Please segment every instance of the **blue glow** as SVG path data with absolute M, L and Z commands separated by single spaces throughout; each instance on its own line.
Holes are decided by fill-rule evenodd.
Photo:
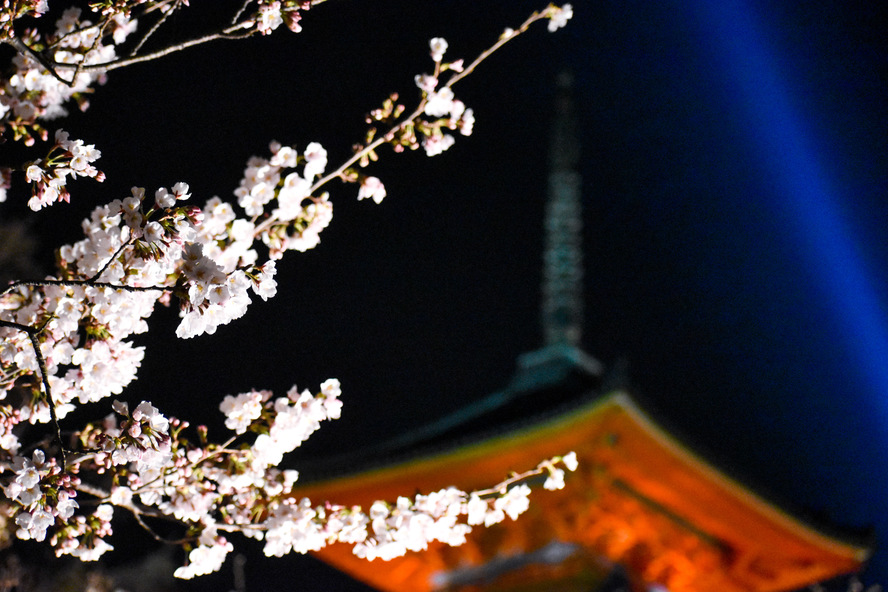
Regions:
M 708 34 L 714 56 L 724 68 L 724 76 L 737 103 L 731 106 L 739 110 L 751 142 L 768 169 L 763 171 L 775 184 L 775 193 L 784 201 L 770 204 L 794 226 L 786 229 L 788 235 L 796 239 L 798 252 L 817 280 L 824 300 L 842 334 L 837 336 L 843 349 L 858 367 L 854 369 L 872 390 L 867 402 L 878 410 L 881 424 L 888 420 L 888 334 L 885 311 L 866 269 L 865 261 L 855 245 L 854 233 L 845 220 L 839 200 L 841 194 L 832 185 L 823 163 L 828 161 L 818 152 L 816 143 L 811 140 L 806 121 L 812 117 L 793 105 L 802 97 L 792 95 L 788 71 L 780 72 L 779 53 L 770 45 L 762 19 L 756 17 L 752 6 L 730 0 L 699 0 L 694 7 Z

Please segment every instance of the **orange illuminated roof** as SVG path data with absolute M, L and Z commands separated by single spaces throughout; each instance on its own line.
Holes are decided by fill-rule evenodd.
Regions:
M 576 592 L 593 590 L 615 564 L 623 565 L 637 587 L 658 583 L 672 592 L 786 591 L 859 569 L 869 551 L 865 547 L 829 537 L 759 497 L 691 452 L 646 415 L 626 393 L 615 392 L 523 429 L 453 449 L 364 472 L 303 486 L 294 495 L 367 508 L 376 499 L 394 500 L 400 495 L 431 491 L 452 485 L 468 491 L 493 486 L 514 471 L 530 469 L 543 459 L 575 451 L 580 463 L 578 471 L 567 476 L 565 490 L 550 492 L 537 487 L 531 497 L 531 509 L 515 522 L 507 521 L 487 529 L 476 527 L 465 546 L 454 548 L 435 543 L 427 551 L 388 561 L 355 558 L 348 545 L 334 544 L 316 556 L 357 579 L 385 592 L 430 592 L 434 590 L 489 591 L 553 589 Z

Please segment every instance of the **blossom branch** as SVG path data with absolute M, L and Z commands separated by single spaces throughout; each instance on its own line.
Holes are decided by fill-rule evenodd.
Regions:
M 477 66 L 510 41 L 519 35 L 525 33 L 532 24 L 537 21 L 546 17 L 546 10 L 541 12 L 535 11 L 517 30 L 507 29 L 492 46 L 477 56 L 470 65 L 466 66 L 462 71 L 455 74 L 445 83 L 445 86 L 451 87 L 465 77 L 473 73 Z
M 148 517 L 158 519 L 173 520 L 170 516 L 147 508 L 141 507 L 130 501 L 122 500 L 116 500 L 113 505 L 130 512 L 139 525 L 156 541 L 166 544 L 177 545 L 193 540 L 193 537 L 189 538 L 172 540 L 167 539 L 156 533 L 150 525 L 145 522 L 144 517 Z M 111 493 L 99 487 L 80 482 L 76 487 L 77 491 L 96 497 L 100 503 L 111 502 Z
M 165 13 L 142 38 L 129 57 L 93 64 L 85 64 L 81 62 L 75 65 L 57 61 L 49 58 L 29 46 L 16 36 L 3 40 L 21 53 L 26 53 L 33 57 L 57 79 L 67 84 L 73 84 L 73 79 L 69 81 L 61 77 L 59 72 L 73 69 L 75 73 L 84 72 L 104 73 L 136 64 L 155 60 L 177 52 L 220 39 L 239 39 L 251 36 L 260 31 L 253 19 L 236 22 L 250 2 L 248 1 L 239 9 L 231 25 L 217 32 L 171 45 L 164 48 L 147 54 L 137 55 L 138 51 L 152 34 L 165 22 L 169 15 L 181 5 L 181 0 L 174 0 L 172 9 Z M 326 0 L 310 0 L 309 5 L 314 6 L 322 3 Z M 110 20 L 105 20 L 101 26 L 103 30 Z
M 102 275 L 127 247 L 131 245 L 134 240 L 132 236 L 121 244 L 119 248 L 115 252 L 105 263 L 88 281 L 94 282 L 98 280 Z
M 26 43 L 17 37 L 9 37 L 1 41 L 11 46 L 19 53 L 30 57 L 36 61 L 52 76 L 60 82 L 66 85 L 70 85 L 71 81 L 64 79 L 58 72 L 56 68 L 58 64 L 54 61 L 49 59 L 40 52 L 36 51 Z
M 330 181 L 337 178 L 348 181 L 346 174 L 355 164 L 363 162 L 383 144 L 394 142 L 408 130 L 426 110 L 431 94 L 424 92 L 416 108 L 384 133 L 367 142 L 334 170 L 318 178 L 310 187 L 309 193 L 313 194 Z M 511 33 L 502 35 L 492 46 L 478 55 L 468 67 L 451 76 L 443 86 L 449 88 L 470 74 L 484 61 L 505 44 L 526 32 L 533 23 L 544 18 L 551 18 L 551 11 L 558 8 L 551 4 L 545 10 L 535 12 L 516 30 L 507 29 Z M 275 216 L 271 216 L 258 225 L 255 232 L 257 236 L 280 222 Z M 439 56 L 435 61 L 435 71 L 432 78 L 437 78 L 441 70 L 441 61 Z
M 106 288 L 128 292 L 172 291 L 176 288 L 172 286 L 133 286 L 122 284 L 117 284 L 106 282 L 97 282 L 90 278 L 82 280 L 55 280 L 51 279 L 43 280 L 17 280 L 11 283 L 7 289 L 0 293 L 0 296 L 5 295 L 16 288 L 24 286 L 34 287 L 49 286 L 88 286 L 100 288 Z
M 111 21 L 109 20 L 105 20 L 98 26 L 99 30 L 89 49 L 85 53 L 85 55 L 95 51 L 100 46 L 105 33 L 105 31 Z M 71 80 L 67 83 L 72 87 L 83 70 L 85 63 L 85 59 L 77 62 L 76 67 L 71 76 Z
M 59 421 L 57 415 L 49 381 L 49 375 L 38 337 L 43 328 L 37 328 L 9 321 L 0 320 L 0 327 L 6 327 L 21 331 L 27 334 L 37 362 L 45 399 L 49 408 L 50 416 L 55 429 L 55 435 L 59 445 L 61 465 L 63 473 L 67 466 L 66 448 L 64 442 Z
M 386 193 L 379 180 L 352 169 L 376 159 L 375 149 L 388 142 L 396 152 L 422 146 L 430 157 L 443 151 L 454 141 L 444 128 L 470 134 L 475 117 L 449 89 L 501 46 L 544 17 L 558 28 L 569 16 L 569 7 L 548 6 L 463 68 L 462 61 L 442 62 L 447 43 L 438 37 L 429 42 L 435 73 L 415 77 L 422 96 L 409 114 L 394 95 L 368 117 L 368 123 L 389 130 L 379 135 L 373 126 L 364 141 L 341 166 L 326 175 L 327 150 L 313 141 L 301 153 L 273 143 L 271 159 L 251 158 L 236 194 L 243 214 L 216 196 L 201 207 L 178 204 L 190 197 L 188 185 L 181 182 L 146 199 L 145 188 L 133 187 L 132 195 L 95 208 L 83 225 L 85 239 L 59 248 L 57 278 L 13 282 L 0 295 L 0 395 L 39 371 L 46 409 L 36 394 L 22 405 L 0 405 L 0 435 L 4 490 L 13 509 L 18 538 L 44 540 L 50 528 L 57 552 L 93 561 L 111 547 L 102 538 L 110 534 L 113 505 L 128 510 L 153 538 L 187 547 L 189 563 L 175 572 L 184 579 L 218 570 L 232 546 L 219 532 L 239 532 L 265 540 L 266 555 L 311 551 L 336 541 L 352 544 L 359 557 L 385 559 L 423 548 L 433 540 L 460 545 L 473 526 L 514 518 L 527 509 L 530 486 L 545 475 L 544 489 L 563 488 L 565 471 L 577 468 L 574 453 L 550 459 L 491 488 L 469 493 L 450 488 L 393 502 L 376 501 L 367 511 L 297 498 L 297 471 L 280 469 L 282 460 L 326 421 L 340 417 L 339 380 L 329 379 L 316 394 L 293 388 L 280 398 L 262 390 L 225 397 L 219 407 L 234 435 L 218 446 L 207 441 L 206 428 L 198 427 L 198 442 L 189 442 L 183 435 L 188 423 L 166 416 L 145 400 L 131 412 L 126 401 L 114 400 L 114 413 L 76 432 L 76 450 L 68 457 L 58 419 L 76 407 L 117 394 L 135 378 L 144 350 L 126 339 L 145 330 L 156 304 L 179 298 L 182 322 L 176 332 L 183 339 L 209 332 L 245 314 L 252 293 L 266 299 L 276 295 L 275 261 L 284 250 L 313 248 L 333 215 L 328 195 L 311 195 L 334 178 L 362 184 L 357 198 L 370 197 L 379 202 Z M 258 0 L 253 16 L 218 33 L 144 55 L 137 54 L 166 18 L 143 36 L 132 56 L 115 60 L 112 46 L 100 46 L 113 15 L 126 17 L 141 0 L 106 2 L 102 24 L 80 29 L 79 11 L 67 12 L 58 29 L 69 34 L 47 69 L 73 73 L 69 97 L 77 98 L 95 79 L 88 75 L 151 59 L 218 38 L 266 34 L 284 22 L 298 31 L 298 11 L 318 2 Z M 102 177 L 89 163 L 99 157 L 96 149 L 59 134 L 46 159 L 28 165 L 26 175 L 37 187 L 29 205 L 35 210 L 69 196 L 61 191 L 67 174 Z M 54 424 L 62 462 L 29 445 L 30 459 L 19 455 L 20 443 L 12 428 L 23 421 Z M 18 133 L 60 103 L 26 104 L 9 122 Z M 189 536 L 176 541 L 165 540 L 150 528 L 154 519 L 176 521 Z M 14 76 L 31 75 L 61 94 L 59 86 L 31 62 Z M 75 514 L 77 492 L 97 498 L 93 514 Z M 82 482 L 81 477 L 110 479 L 110 491 Z M 149 6 L 176 10 L 182 0 L 166 0 Z M 265 243 L 270 260 L 261 262 L 256 239 Z M 438 77 L 445 71 L 458 72 L 440 87 Z M 245 1 L 234 20 L 238 21 L 252 3 Z M 277 208 L 266 213 L 265 205 L 275 201 Z M 53 440 L 44 432 L 44 448 Z
M 251 30 L 255 23 L 249 22 L 243 22 L 236 25 L 227 27 L 221 31 L 186 41 L 174 44 L 162 49 L 148 54 L 136 55 L 104 63 L 85 65 L 81 67 L 81 71 L 103 73 L 140 63 L 152 61 L 184 50 L 193 47 L 217 40 L 226 39 L 238 39 L 253 35 Z M 63 70 L 72 69 L 71 65 L 50 60 L 46 60 L 52 68 Z M 238 34 L 244 31 L 249 31 L 245 34 Z
M 175 1 L 171 9 L 163 12 L 161 16 L 142 37 L 130 52 L 130 57 L 136 56 L 139 51 L 148 40 L 167 20 L 174 12 L 180 8 L 181 4 L 181 0 L 175 0 Z

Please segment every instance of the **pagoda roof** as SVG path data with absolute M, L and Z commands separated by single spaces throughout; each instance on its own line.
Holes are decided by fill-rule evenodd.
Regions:
M 368 562 L 353 555 L 349 546 L 336 543 L 317 553 L 317 557 L 379 590 L 387 592 L 530 590 L 551 588 L 577 592 L 597 589 L 616 565 L 622 565 L 638 590 L 656 583 L 671 591 L 788 591 L 859 569 L 869 554 L 868 546 L 851 536 L 837 536 L 800 518 L 749 489 L 683 443 L 646 412 L 626 390 L 600 389 L 600 365 L 576 348 L 555 348 L 525 356 L 511 386 L 452 416 L 368 450 L 325 462 L 326 471 L 310 470 L 294 495 L 367 508 L 375 500 L 455 486 L 466 491 L 488 488 L 512 473 L 532 468 L 542 460 L 576 451 L 580 465 L 559 492 L 534 488 L 530 510 L 516 520 L 473 530 L 466 545 L 453 548 L 434 542 L 428 550 L 387 561 Z

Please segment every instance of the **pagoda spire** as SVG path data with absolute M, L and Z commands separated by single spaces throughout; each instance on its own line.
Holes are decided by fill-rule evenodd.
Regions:
M 580 144 L 573 98 L 573 75 L 564 70 L 556 79 L 557 89 L 555 112 L 550 134 L 548 182 L 544 222 L 544 242 L 541 315 L 543 343 L 539 349 L 521 355 L 518 360 L 518 370 L 513 380 L 513 388 L 526 391 L 557 383 L 571 373 L 598 378 L 603 374 L 602 364 L 582 349 L 583 308 L 582 181 L 578 168 L 580 157 Z
M 571 73 L 563 72 L 557 78 L 558 92 L 555 117 L 551 133 L 549 155 L 548 191 L 545 218 L 545 241 L 541 320 L 545 346 L 562 345 L 580 347 L 582 338 L 583 300 L 582 280 L 583 276 L 581 199 L 581 177 L 577 170 L 580 150 L 572 94 L 573 81 Z

